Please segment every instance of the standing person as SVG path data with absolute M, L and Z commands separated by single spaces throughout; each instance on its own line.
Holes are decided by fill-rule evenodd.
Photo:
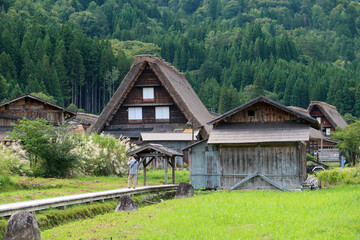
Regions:
M 132 180 L 133 180 L 133 188 L 134 190 L 137 184 L 138 165 L 138 161 L 132 156 L 131 158 L 130 156 L 128 163 L 126 163 L 130 166 L 129 170 L 128 183 L 128 189 L 129 187 L 130 189 Z

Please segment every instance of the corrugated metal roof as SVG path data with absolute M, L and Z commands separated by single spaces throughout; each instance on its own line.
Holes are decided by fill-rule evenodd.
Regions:
M 228 123 L 220 125 L 213 129 L 210 135 L 208 142 L 210 144 L 221 144 L 244 143 L 255 143 L 278 142 L 289 142 L 308 141 L 310 133 L 310 124 L 305 124 L 293 122 L 274 122 L 272 123 L 238 123 L 234 124 Z
M 141 133 L 141 139 L 144 141 L 190 141 L 188 142 L 192 141 L 192 133 Z M 199 131 L 194 131 L 194 140 L 196 140 L 198 135 Z

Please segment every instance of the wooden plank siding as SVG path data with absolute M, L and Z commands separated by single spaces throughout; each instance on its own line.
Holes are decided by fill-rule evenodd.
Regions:
M 290 113 L 278 108 L 271 105 L 263 102 L 259 102 L 243 110 L 232 115 L 227 122 L 237 123 L 244 122 L 277 122 L 282 121 L 297 120 L 298 117 Z M 249 116 L 249 112 L 250 110 L 254 112 L 254 116 Z
M 0 122 L 0 126 L 10 126 L 11 123 L 15 123 L 18 121 L 15 119 L 11 119 L 11 117 L 17 118 L 21 118 L 25 117 L 31 119 L 41 118 L 46 119 L 52 122 L 64 122 L 65 114 L 63 110 L 56 108 L 52 106 L 31 98 L 23 98 L 9 104 L 0 107 Z
M 305 163 L 306 156 L 304 154 L 304 144 L 300 143 L 285 144 L 262 145 L 244 146 L 238 146 L 220 145 L 220 163 L 222 167 L 222 173 L 220 179 L 220 186 L 223 188 L 230 188 L 250 174 L 259 173 L 263 174 L 271 179 L 288 188 L 297 188 L 301 186 L 305 174 L 306 176 Z M 244 184 L 241 188 L 251 189 L 264 188 L 275 188 L 259 178 L 255 178 Z

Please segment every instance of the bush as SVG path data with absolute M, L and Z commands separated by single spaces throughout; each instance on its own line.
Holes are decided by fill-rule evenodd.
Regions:
M 113 137 L 114 136 L 93 133 L 85 135 L 81 134 L 75 135 L 76 146 L 73 152 L 78 155 L 81 159 L 76 169 L 73 170 L 73 175 L 77 176 L 82 175 L 104 176 L 111 175 L 116 175 L 121 176 L 127 173 L 127 158 L 126 153 L 130 148 L 131 146 L 128 139 L 117 139 Z
M 330 185 L 349 184 L 360 184 L 360 167 L 355 167 L 357 168 L 344 168 L 346 169 L 337 168 L 324 171 L 317 173 L 318 178 L 321 178 L 322 183 L 326 185 Z
M 66 177 L 70 174 L 70 169 L 75 166 L 75 163 L 78 156 L 71 152 L 75 145 L 67 128 L 60 126 L 57 130 L 44 119 L 37 119 L 33 121 L 25 119 L 19 120 L 19 125 L 13 125 L 14 129 L 11 135 L 14 139 L 18 140 L 25 150 L 30 154 L 31 164 L 30 163 L 34 176 L 43 175 L 47 177 Z
M 22 169 L 26 167 L 23 167 L 29 164 L 29 161 L 26 160 L 26 155 L 25 151 L 21 149 L 20 145 L 16 143 L 8 144 L 10 145 L 6 146 L 2 143 L 0 143 L 0 175 L 7 176 L 13 174 L 17 174 L 22 173 L 25 171 Z

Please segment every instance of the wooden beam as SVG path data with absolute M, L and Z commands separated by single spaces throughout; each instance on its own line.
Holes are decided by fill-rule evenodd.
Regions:
M 156 157 L 152 157 L 145 165 L 146 168 L 155 158 Z M 145 160 L 144 162 L 146 162 Z
M 144 174 L 144 186 L 146 186 L 146 165 L 147 167 L 146 162 L 146 158 L 143 162 L 144 172 L 143 176 Z
M 172 183 L 175 184 L 175 157 L 174 156 L 170 159 L 172 159 Z
M 138 153 L 137 155 L 141 157 L 164 157 L 167 155 L 160 153 Z
M 165 167 L 164 165 L 165 169 L 165 184 L 168 184 L 168 158 L 167 160 L 168 157 L 163 158 L 165 159 Z

